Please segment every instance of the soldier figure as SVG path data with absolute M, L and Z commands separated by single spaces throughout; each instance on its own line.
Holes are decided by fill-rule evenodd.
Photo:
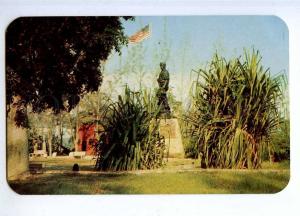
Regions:
M 164 62 L 160 63 L 161 71 L 157 80 L 159 87 L 157 94 L 158 100 L 158 106 L 160 107 L 160 111 L 159 115 L 168 118 L 170 118 L 170 113 L 171 115 L 169 104 L 168 105 L 167 93 L 169 86 L 169 73 L 166 69 L 166 63 L 162 63 Z

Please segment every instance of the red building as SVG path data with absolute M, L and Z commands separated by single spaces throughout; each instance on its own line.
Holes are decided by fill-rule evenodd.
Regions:
M 80 126 L 77 132 L 78 134 L 78 140 L 77 145 L 75 149 L 77 151 L 85 151 L 86 153 L 86 155 L 95 155 L 95 152 L 94 147 L 97 141 L 97 129 L 95 124 L 85 124 L 81 126 Z

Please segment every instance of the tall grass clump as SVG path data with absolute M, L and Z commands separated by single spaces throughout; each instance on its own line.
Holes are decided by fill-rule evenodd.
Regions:
M 282 97 L 282 76 L 271 76 L 268 68 L 265 70 L 261 64 L 261 58 L 258 51 L 254 51 L 250 53 L 245 51 L 244 58 L 237 58 L 227 61 L 216 54 L 209 65 L 207 70 L 200 69 L 197 73 L 197 77 L 193 94 L 193 107 L 187 118 L 192 129 L 190 133 L 195 139 L 195 144 L 198 150 L 198 156 L 201 162 L 201 167 L 226 168 L 259 168 L 261 164 L 263 152 L 269 148 L 270 142 L 270 137 L 272 133 L 280 123 L 279 103 Z
M 283 89 L 284 89 L 283 93 L 284 93 L 283 99 L 280 108 L 280 113 L 282 117 L 282 120 L 276 130 L 275 129 L 272 136 L 271 134 L 271 144 L 270 148 L 269 155 L 271 161 L 277 162 L 285 160 L 290 160 L 290 127 L 289 106 L 288 81 L 287 76 L 284 76 Z
M 158 128 L 159 124 L 157 118 L 158 111 L 155 107 L 153 101 L 154 97 L 151 97 L 151 93 L 145 91 L 137 92 L 133 92 L 126 86 L 124 95 L 119 97 L 117 102 L 111 104 L 107 113 L 104 127 L 106 132 L 101 134 L 100 141 L 97 146 L 98 156 L 96 166 L 96 170 L 110 170 L 115 171 L 124 170 L 151 169 L 159 167 L 163 165 L 163 156 L 165 147 L 164 138 L 160 136 Z

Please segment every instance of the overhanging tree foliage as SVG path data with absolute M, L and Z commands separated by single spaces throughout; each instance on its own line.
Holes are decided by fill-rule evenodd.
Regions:
M 121 46 L 127 44 L 127 40 L 124 34 L 121 19 L 129 20 L 133 17 L 28 17 L 26 18 L 19 18 L 12 22 L 8 27 L 6 33 L 6 101 L 8 105 L 12 104 L 15 97 L 18 97 L 17 111 L 15 119 L 17 125 L 24 125 L 25 119 L 21 116 L 25 114 L 22 110 L 26 105 L 31 104 L 33 112 L 40 112 L 48 108 L 52 108 L 56 112 L 63 110 L 69 110 L 76 106 L 79 101 L 79 97 L 86 92 L 97 90 L 102 81 L 102 77 L 100 69 L 100 60 L 105 61 L 113 49 L 120 53 Z

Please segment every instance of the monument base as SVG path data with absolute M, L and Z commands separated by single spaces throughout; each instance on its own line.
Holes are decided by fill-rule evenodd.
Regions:
M 166 152 L 165 150 L 166 157 L 171 158 L 184 158 L 184 147 L 183 147 L 181 134 L 180 127 L 178 121 L 178 119 L 174 118 L 170 118 L 172 119 L 160 119 L 160 123 L 159 128 L 160 134 L 164 136 L 165 138 Z

